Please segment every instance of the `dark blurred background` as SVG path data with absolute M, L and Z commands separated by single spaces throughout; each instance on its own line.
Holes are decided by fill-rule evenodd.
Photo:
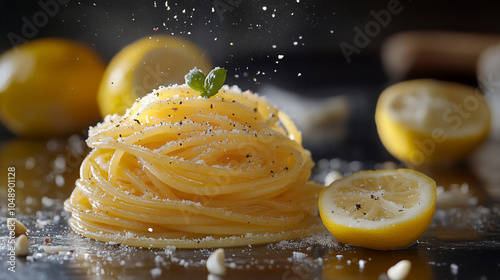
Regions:
M 322 97 L 343 94 L 348 96 L 352 107 L 349 123 L 350 130 L 345 141 L 349 143 L 349 152 L 342 152 L 342 145 L 323 152 L 324 156 L 341 156 L 353 159 L 363 158 L 378 159 L 390 158 L 378 141 L 373 120 L 374 105 L 378 95 L 389 83 L 381 62 L 380 53 L 381 45 L 387 37 L 398 32 L 412 30 L 436 30 L 496 34 L 500 33 L 498 17 L 500 1 L 429 1 L 392 0 L 362 1 L 263 0 L 167 1 L 103 1 L 47 0 L 33 1 L 0 1 L 0 53 L 25 40 L 47 37 L 59 37 L 75 39 L 89 44 L 108 61 L 123 47 L 133 41 L 148 35 L 164 34 L 178 36 L 191 40 L 207 52 L 214 65 L 225 67 L 228 71 L 227 84 L 237 84 L 243 89 L 259 90 L 261 86 L 270 84 L 306 96 Z M 349 57 L 353 60 L 348 62 L 340 47 L 342 42 L 354 45 L 355 28 L 364 29 L 367 24 L 374 20 L 373 13 L 388 10 L 388 6 L 398 10 L 398 14 L 392 14 L 386 26 L 382 26 L 364 47 Z M 38 21 L 40 26 L 26 32 L 26 22 Z M 1 134 L 9 138 L 9 133 L 3 129 Z M 40 11 L 44 11 L 48 15 L 40 17 Z

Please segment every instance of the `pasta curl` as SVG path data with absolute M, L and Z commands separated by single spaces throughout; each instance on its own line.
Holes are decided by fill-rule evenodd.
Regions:
M 298 238 L 313 234 L 323 229 L 317 214 L 317 195 L 322 186 L 308 181 L 314 164 L 310 153 L 301 146 L 301 134 L 286 115 L 261 97 L 248 91 L 242 93 L 239 88 L 224 86 L 217 95 L 209 99 L 201 98 L 198 93 L 187 86 L 175 86 L 157 90 L 136 101 L 124 116 L 107 116 L 104 121 L 89 129 L 87 144 L 93 149 L 81 164 L 80 177 L 72 194 L 65 202 L 65 209 L 72 214 L 69 223 L 74 231 L 84 236 L 106 242 L 112 241 L 131 246 L 192 248 L 221 247 L 268 243 Z

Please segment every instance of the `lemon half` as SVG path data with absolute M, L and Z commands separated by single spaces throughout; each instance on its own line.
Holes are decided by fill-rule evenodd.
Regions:
M 171 36 L 153 36 L 143 38 L 128 45 L 112 58 L 105 72 L 98 93 L 98 101 L 100 112 L 103 117 L 109 114 L 117 113 L 121 116 L 136 100 L 162 85 L 167 86 L 173 84 L 183 84 L 185 74 L 195 67 L 202 70 L 206 75 L 212 68 L 210 61 L 203 51 L 189 41 Z
M 380 96 L 377 103 L 375 117 L 378 133 L 381 140 L 386 149 L 395 157 L 413 166 L 428 165 L 428 164 L 459 161 L 465 157 L 487 138 L 491 124 L 491 113 L 483 95 L 477 89 L 463 84 L 426 79 L 420 79 L 398 83 L 386 89 Z
M 410 246 L 421 236 L 431 223 L 435 210 L 435 205 L 437 196 L 436 185 L 432 179 L 419 172 L 407 169 L 400 169 L 396 170 L 361 171 L 335 181 L 320 193 L 319 202 L 319 210 L 322 221 L 326 227 L 340 242 L 372 249 L 385 250 L 403 248 Z

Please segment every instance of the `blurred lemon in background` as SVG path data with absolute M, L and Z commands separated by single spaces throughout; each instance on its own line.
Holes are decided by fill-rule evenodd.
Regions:
M 417 166 L 461 160 L 486 139 L 490 130 L 491 116 L 489 108 L 484 97 L 477 89 L 463 84 L 426 79 L 421 79 L 402 82 L 387 88 L 379 97 L 376 108 L 375 119 L 379 136 L 384 146 L 393 156 L 413 166 Z
M 319 212 L 324 225 L 340 242 L 377 250 L 387 250 L 405 248 L 411 245 L 421 236 L 431 223 L 434 214 L 437 195 L 437 189 L 436 184 L 432 179 L 421 173 L 410 169 L 398 169 L 396 170 L 361 171 L 335 181 L 321 192 L 319 198 Z
M 90 48 L 80 43 L 64 39 L 48 38 L 30 41 L 4 53 L 0 57 L 0 118 L 4 125 L 12 132 L 20 136 L 37 137 L 45 137 L 67 135 L 81 130 L 96 122 L 99 118 L 99 114 L 96 99 L 97 90 L 105 67 L 104 61 Z
M 171 84 L 184 84 L 184 75 L 195 66 L 206 74 L 213 68 L 208 58 L 203 51 L 191 42 L 176 37 L 162 36 L 153 36 L 141 39 L 132 43 L 124 48 L 114 56 L 106 70 L 98 92 L 98 104 L 102 116 L 115 113 L 122 114 L 132 105 L 134 101 L 162 85 L 167 86 Z

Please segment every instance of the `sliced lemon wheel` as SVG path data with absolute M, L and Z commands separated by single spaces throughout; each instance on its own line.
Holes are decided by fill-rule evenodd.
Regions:
M 461 160 L 465 157 L 486 139 L 490 130 L 491 116 L 489 108 L 485 101 L 485 97 L 476 89 L 463 84 L 426 79 L 421 79 L 402 82 L 387 88 L 380 96 L 377 103 L 375 117 L 378 133 L 381 140 L 386 149 L 395 157 L 413 166 L 417 166 Z
M 141 39 L 128 45 L 112 58 L 105 72 L 98 93 L 98 101 L 100 112 L 103 117 L 109 114 L 117 113 L 121 115 L 133 104 L 136 99 L 144 96 L 160 86 L 167 86 L 173 84 L 183 84 L 185 74 L 195 66 L 206 74 L 213 68 L 206 54 L 198 47 L 189 41 L 171 36 L 153 36 Z
M 397 170 L 362 171 L 335 181 L 320 193 L 319 202 L 319 210 L 322 221 L 326 227 L 340 242 L 372 249 L 385 250 L 405 248 L 413 244 L 421 236 L 431 223 L 434 214 L 437 194 L 435 181 L 420 172 L 407 169 L 399 169 Z

